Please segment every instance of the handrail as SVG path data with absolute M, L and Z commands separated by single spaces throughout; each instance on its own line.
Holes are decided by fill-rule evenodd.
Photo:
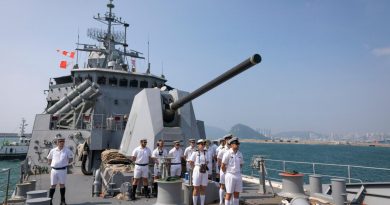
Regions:
M 1 169 L 0 172 L 0 174 L 7 172 L 7 183 L 3 184 L 1 181 L 0 183 L 3 187 L 5 184 L 6 189 L 4 199 L 5 197 L 4 202 L 4 204 L 8 204 L 8 194 L 9 190 L 10 178 L 10 170 L 12 169 L 8 168 L 4 168 L 6 169 Z
M 109 130 L 120 131 L 125 129 L 127 121 L 127 113 L 114 113 L 110 115 L 97 113 L 79 113 L 67 112 L 65 113 L 59 113 L 55 115 L 53 114 L 38 114 L 41 115 L 50 115 L 50 120 L 49 124 L 50 130 L 67 129 L 74 129 L 87 130 L 89 131 L 93 129 L 96 130 Z M 77 115 L 77 120 L 71 119 L 75 121 L 72 125 L 69 120 L 68 117 L 73 114 Z
M 323 176 L 331 178 L 338 178 L 347 179 L 350 184 L 352 180 L 354 181 L 358 181 L 362 184 L 363 180 L 352 176 L 352 170 L 359 169 L 377 170 L 384 171 L 388 171 L 390 176 L 390 168 L 369 167 L 365 166 L 349 165 L 343 164 L 323 163 L 319 163 L 315 162 L 315 163 L 310 162 L 292 161 L 285 160 L 267 159 L 263 157 L 265 156 L 256 155 L 252 157 L 252 165 L 251 163 L 252 171 L 252 175 L 255 176 L 254 172 L 253 171 L 254 169 L 258 170 L 260 168 L 256 166 L 258 165 L 257 161 L 264 160 L 264 163 L 271 162 L 279 162 L 282 168 L 283 169 L 279 169 L 265 166 L 266 171 L 285 172 L 287 169 L 287 164 L 304 165 L 311 165 L 312 169 L 312 172 L 307 172 L 307 166 L 305 171 L 301 172 L 302 173 L 306 175 L 314 174 L 318 174 L 319 172 L 319 166 L 332 167 L 341 167 L 346 169 L 347 175 L 347 176 L 334 175 L 330 174 L 320 174 Z M 277 179 L 273 177 L 271 177 L 268 178 Z M 301 167 L 304 168 L 306 167 Z

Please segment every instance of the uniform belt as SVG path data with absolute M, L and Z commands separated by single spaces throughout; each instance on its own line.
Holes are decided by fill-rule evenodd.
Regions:
M 171 163 L 171 165 L 178 165 L 182 163 L 180 163 Z
M 141 166 L 145 166 L 149 164 L 140 164 L 136 163 L 136 165 Z
M 51 167 L 52 169 L 57 170 L 63 170 L 67 168 L 66 166 L 64 167 L 58 167 L 60 168 Z

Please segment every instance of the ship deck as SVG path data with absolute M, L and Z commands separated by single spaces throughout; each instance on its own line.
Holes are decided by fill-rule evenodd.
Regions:
M 149 198 L 139 197 L 134 201 L 121 200 L 114 198 L 92 197 L 92 192 L 93 176 L 86 176 L 81 173 L 77 172 L 77 173 L 70 174 L 67 176 L 66 195 L 66 201 L 68 205 L 75 205 L 108 204 L 112 205 L 127 204 L 155 204 L 157 199 L 158 198 Z M 259 204 L 276 205 L 281 203 L 282 198 L 278 196 L 264 195 L 258 193 L 259 185 L 253 181 L 249 180 L 245 180 L 243 185 L 244 189 L 240 196 L 241 204 L 246 204 L 250 205 Z M 44 174 L 42 175 L 36 175 L 30 176 L 30 180 L 37 180 L 36 187 L 37 190 L 47 190 L 50 186 L 50 174 Z M 54 196 L 53 203 L 55 205 L 60 204 L 60 196 L 59 189 L 58 186 Z M 220 203 L 217 201 L 211 205 L 217 205 Z M 19 203 L 20 205 L 25 203 Z M 14 204 L 19 204 L 17 203 L 13 203 Z

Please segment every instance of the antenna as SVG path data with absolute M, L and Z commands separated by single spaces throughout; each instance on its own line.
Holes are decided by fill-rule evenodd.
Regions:
M 77 42 L 76 57 L 76 64 L 78 68 L 79 53 L 78 51 L 79 45 L 79 27 L 78 29 Z
M 108 32 L 106 30 L 95 28 L 90 28 L 88 29 L 87 30 L 87 36 L 94 40 L 100 41 L 104 41 L 106 36 L 108 36 Z M 110 38 L 111 36 L 115 42 L 120 43 L 126 43 L 126 29 L 125 32 L 115 31 L 113 31 L 112 30 Z
M 150 56 L 150 51 L 149 46 L 150 48 L 149 39 L 149 34 L 148 36 L 148 43 L 147 41 L 148 48 L 147 61 L 148 59 L 147 69 L 146 73 L 149 74 L 150 74 L 150 58 L 149 54 Z
M 164 73 L 164 69 L 163 60 L 161 63 L 162 68 L 162 72 L 161 77 L 164 78 L 165 78 Z

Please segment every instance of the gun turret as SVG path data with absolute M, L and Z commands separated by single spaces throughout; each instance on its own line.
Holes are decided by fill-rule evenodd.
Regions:
M 176 89 L 168 91 L 161 91 L 157 89 L 150 88 L 144 89 L 135 96 L 120 147 L 120 153 L 130 156 L 133 149 L 139 145 L 139 140 L 146 138 L 152 146 L 157 140 L 162 139 L 168 147 L 172 145 L 174 141 L 178 140 L 185 144 L 191 138 L 197 139 L 205 137 L 204 125 L 203 121 L 197 120 L 192 106 L 191 101 L 226 81 L 255 65 L 261 62 L 261 57 L 258 53 L 254 55 L 212 80 L 197 89 L 191 93 L 184 92 Z

